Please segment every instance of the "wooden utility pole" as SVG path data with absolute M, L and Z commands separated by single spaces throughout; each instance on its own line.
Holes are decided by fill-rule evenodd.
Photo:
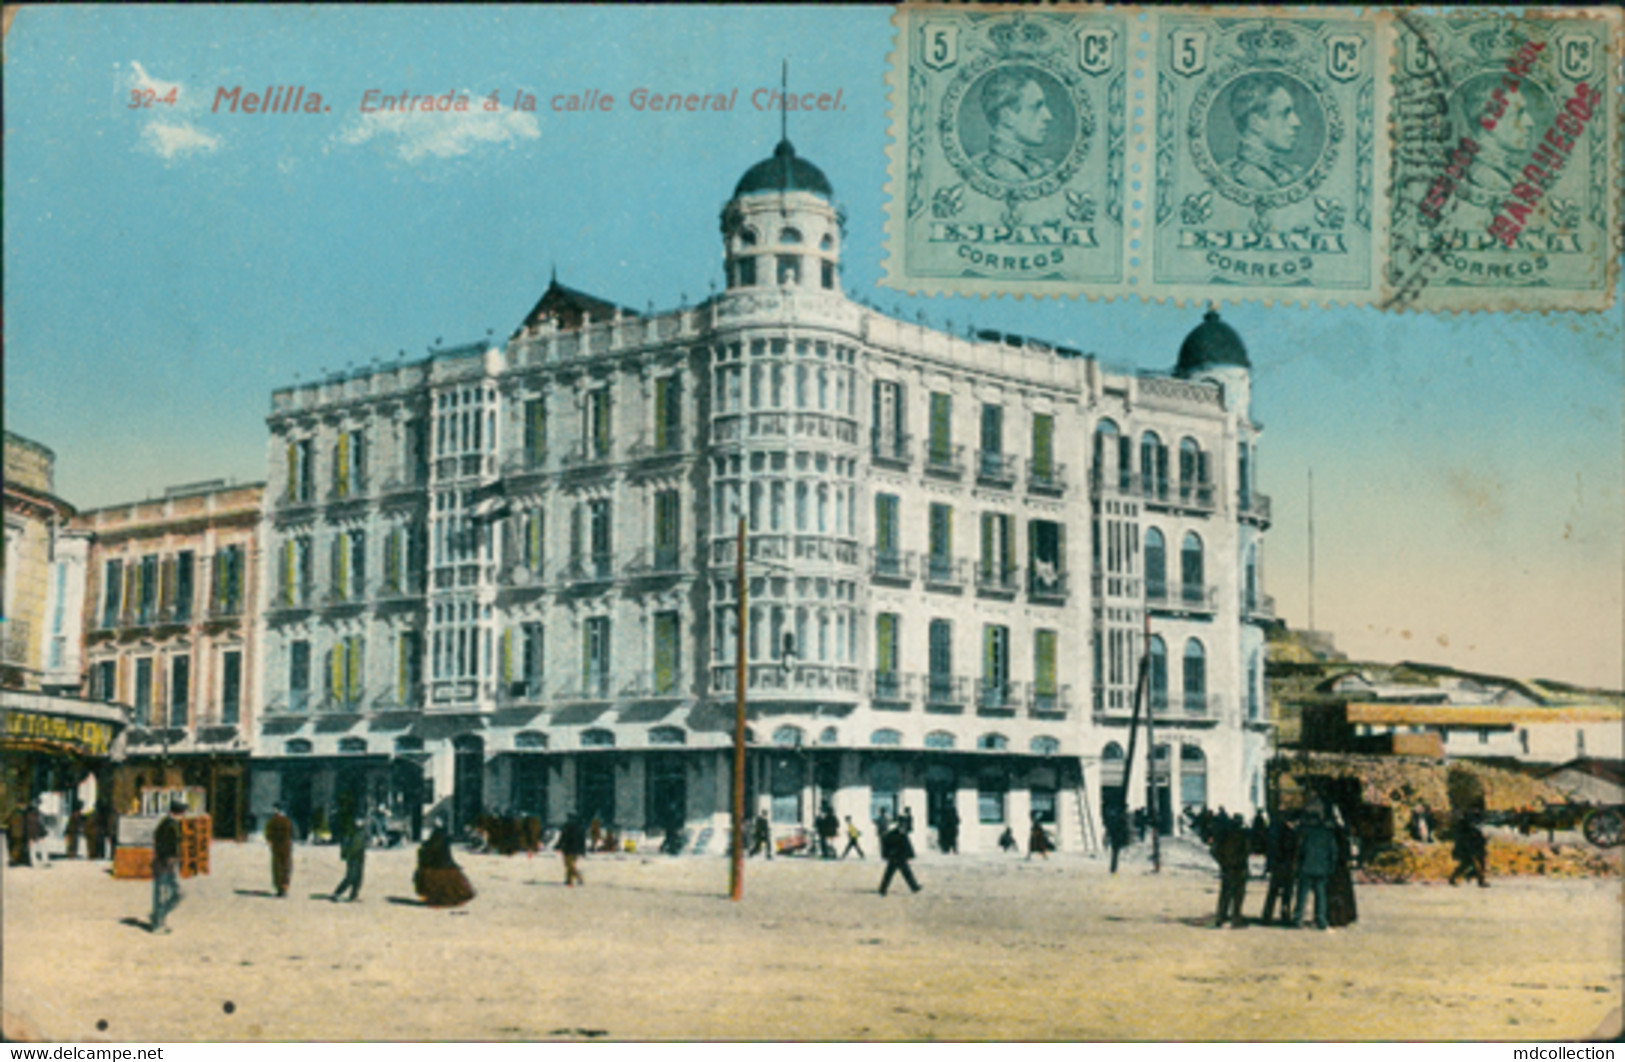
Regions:
M 1151 643 L 1150 612 L 1148 607 L 1144 613 L 1144 666 L 1147 677 L 1146 688 L 1147 707 L 1146 714 L 1147 754 L 1148 761 L 1147 774 L 1147 816 L 1151 827 L 1153 872 L 1160 872 L 1160 808 L 1157 796 L 1156 744 L 1154 734 L 1154 704 L 1151 699 L 1150 671 L 1151 665 Z
M 737 529 L 735 566 L 737 605 L 736 632 L 736 684 L 732 782 L 730 898 L 735 901 L 742 899 L 744 870 L 746 735 L 746 693 L 747 665 L 746 656 L 747 590 L 745 561 L 746 541 L 746 517 L 741 511 Z

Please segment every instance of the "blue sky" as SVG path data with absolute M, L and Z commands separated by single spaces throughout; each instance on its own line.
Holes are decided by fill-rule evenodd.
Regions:
M 662 8 L 23 8 L 6 39 L 5 219 L 6 427 L 56 450 L 58 493 L 82 507 L 119 503 L 204 478 L 264 479 L 270 391 L 335 370 L 424 353 L 427 345 L 508 334 L 557 270 L 561 281 L 633 306 L 703 299 L 721 276 L 717 213 L 740 173 L 773 148 L 779 117 L 749 107 L 752 89 L 776 86 L 784 57 L 796 91 L 842 91 L 845 110 L 792 117 L 791 139 L 829 175 L 850 219 L 844 262 L 848 293 L 933 321 L 994 327 L 1082 347 L 1119 366 L 1169 368 L 1199 309 L 1126 301 L 913 298 L 879 288 L 885 199 L 887 9 Z M 1254 415 L 1266 425 L 1260 476 L 1276 507 L 1266 555 L 1267 587 L 1290 622 L 1306 621 L 1306 480 L 1314 468 L 1318 575 L 1315 620 L 1352 653 L 1622 686 L 1623 314 L 1393 316 L 1373 309 L 1266 308 L 1255 303 L 1221 307 L 1247 342 L 1255 368 Z M 331 111 L 314 116 L 210 113 L 216 87 L 294 85 L 322 94 Z M 359 113 L 367 92 L 470 95 L 473 114 L 410 123 Z M 733 113 L 636 114 L 623 101 L 637 88 L 686 92 L 741 90 Z M 617 96 L 611 113 L 553 114 L 552 96 L 594 89 Z M 174 87 L 178 103 L 130 109 L 131 89 Z M 536 114 L 508 110 L 516 90 L 538 97 Z M 505 110 L 486 116 L 478 102 L 495 90 Z

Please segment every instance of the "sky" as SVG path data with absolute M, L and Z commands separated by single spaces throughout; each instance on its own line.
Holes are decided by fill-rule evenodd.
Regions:
M 722 279 L 718 213 L 740 173 L 773 150 L 780 116 L 750 107 L 752 91 L 776 86 L 787 59 L 793 91 L 842 92 L 843 110 L 792 116 L 790 139 L 828 175 L 849 218 L 843 277 L 848 294 L 939 326 L 997 328 L 1082 348 L 1114 366 L 1166 371 L 1202 308 L 1155 301 L 914 297 L 877 286 L 883 272 L 890 11 L 881 9 L 198 7 L 24 7 L 5 39 L 4 272 L 6 427 L 55 450 L 57 493 L 82 509 L 140 499 L 195 480 L 266 478 L 270 392 L 343 369 L 423 356 L 431 346 L 509 335 L 556 271 L 560 281 L 629 306 L 663 309 L 705 298 Z M 1247 345 L 1254 370 L 1253 416 L 1264 424 L 1258 476 L 1275 509 L 1264 560 L 1266 588 L 1292 626 L 1308 626 L 1309 478 L 1314 480 L 1315 625 L 1355 658 L 1421 661 L 1617 688 L 1625 685 L 1625 444 L 1625 312 L 1401 316 L 1372 308 L 1220 306 Z M 217 91 L 287 85 L 322 95 L 325 112 L 290 115 L 215 112 Z M 626 106 L 636 88 L 665 92 L 740 92 L 732 112 L 653 114 Z M 470 112 L 440 116 L 361 113 L 368 89 L 383 95 L 467 93 Z M 611 111 L 553 112 L 555 96 L 613 94 Z M 514 110 L 516 92 L 534 95 L 537 111 Z

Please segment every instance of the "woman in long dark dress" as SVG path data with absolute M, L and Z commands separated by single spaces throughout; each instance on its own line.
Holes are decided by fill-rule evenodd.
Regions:
M 475 897 L 475 892 L 462 870 L 452 857 L 449 839 L 443 826 L 437 825 L 432 834 L 419 848 L 414 884 L 415 891 L 430 907 L 454 907 L 463 905 Z
M 1333 830 L 1337 843 L 1337 858 L 1335 870 L 1327 885 L 1328 924 L 1334 928 L 1353 924 L 1357 919 L 1357 907 L 1354 889 L 1349 832 L 1341 815 L 1337 813 L 1333 820 Z

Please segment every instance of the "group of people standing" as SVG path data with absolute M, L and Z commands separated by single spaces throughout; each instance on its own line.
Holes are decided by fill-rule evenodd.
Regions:
M 1357 916 L 1348 833 L 1341 823 L 1321 805 L 1314 802 L 1299 815 L 1278 811 L 1266 820 L 1261 812 L 1250 829 L 1242 815 L 1215 816 L 1208 832 L 1209 849 L 1220 869 L 1220 889 L 1215 925 L 1239 928 L 1246 924 L 1243 908 L 1255 838 L 1262 838 L 1268 888 L 1260 922 L 1271 925 L 1279 902 L 1279 923 L 1299 928 L 1311 896 L 1314 901 L 1314 925 L 1324 931 L 1353 923 Z
M 5 823 L 5 833 L 8 849 L 8 864 L 12 867 L 50 867 L 50 858 L 45 847 L 50 835 L 38 799 L 15 807 Z M 109 839 L 109 813 L 104 805 L 87 814 L 76 800 L 63 826 L 61 856 L 68 859 L 80 859 L 82 846 L 86 857 L 93 859 L 104 858 Z

